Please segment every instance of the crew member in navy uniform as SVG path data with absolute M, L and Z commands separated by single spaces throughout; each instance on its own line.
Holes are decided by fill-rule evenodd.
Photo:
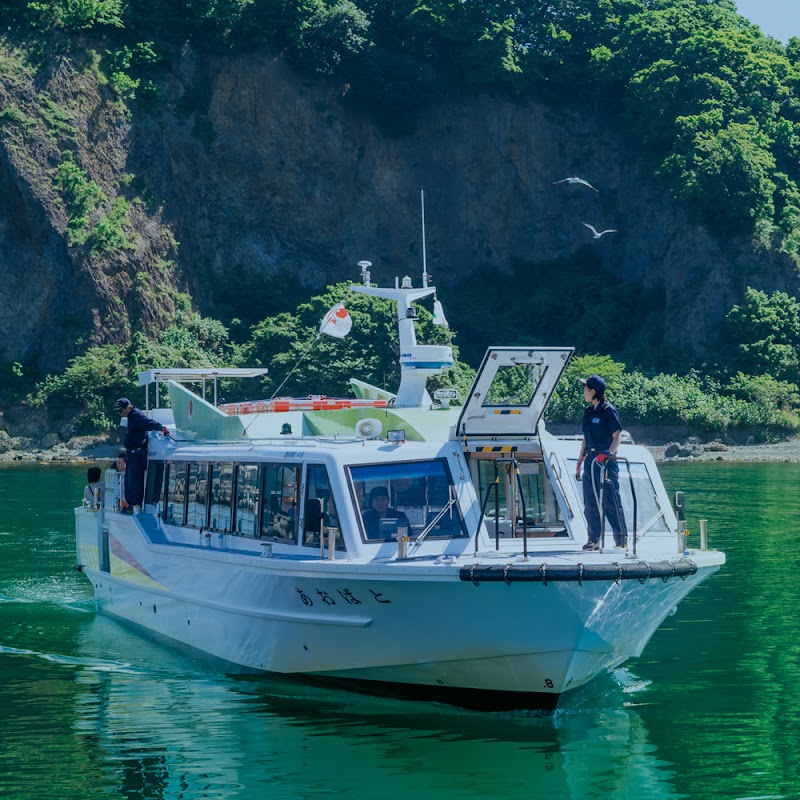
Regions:
M 148 431 L 159 431 L 166 436 L 170 435 L 168 429 L 158 422 L 148 417 L 141 411 L 133 407 L 128 398 L 122 397 L 116 401 L 115 408 L 119 414 L 127 419 L 127 430 L 124 441 L 127 454 L 127 465 L 124 475 L 124 495 L 128 505 L 122 509 L 122 513 L 133 514 L 135 507 L 141 508 L 144 497 L 144 480 L 147 463 Z
M 606 484 L 604 496 L 605 517 L 610 521 L 616 546 L 621 547 L 626 545 L 627 532 L 619 489 L 619 470 L 616 456 L 620 442 L 622 427 L 618 412 L 614 406 L 605 400 L 606 383 L 604 379 L 596 374 L 581 380 L 584 386 L 584 398 L 589 404 L 586 408 L 582 423 L 583 439 L 576 471 L 576 479 L 581 480 L 581 466 L 585 462 L 583 482 L 584 508 L 589 541 L 583 546 L 584 550 L 600 550 L 601 527 L 599 501 L 601 495 L 603 467 L 610 485 Z

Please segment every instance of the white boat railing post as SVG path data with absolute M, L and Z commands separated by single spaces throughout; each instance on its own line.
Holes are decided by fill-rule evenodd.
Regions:
M 407 526 L 398 526 L 396 535 L 397 547 L 397 560 L 406 559 L 408 552 L 408 545 L 409 539 Z
M 686 527 L 685 502 L 684 493 L 678 490 L 675 494 L 674 504 L 677 520 L 677 552 L 682 554 L 686 548 Z
M 708 537 L 707 532 L 708 520 L 700 520 L 700 549 L 705 552 L 708 548 Z
M 330 526 L 327 528 L 328 534 L 328 560 L 335 560 L 335 548 L 337 528 Z
M 606 463 L 601 463 L 601 481 L 599 505 L 600 533 L 600 539 L 601 549 L 605 547 L 605 529 L 606 525 L 605 504 L 605 486 L 607 475 Z M 591 465 L 592 471 L 598 458 L 595 458 Z M 592 472 L 592 478 L 594 478 L 594 472 Z

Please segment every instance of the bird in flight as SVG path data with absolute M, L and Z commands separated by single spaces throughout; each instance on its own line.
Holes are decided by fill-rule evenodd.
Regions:
M 604 235 L 609 233 L 618 232 L 618 229 L 608 229 L 598 232 L 595 227 L 583 221 L 582 224 L 592 231 L 594 239 L 600 239 Z
M 597 192 L 600 192 L 587 181 L 581 178 L 577 177 L 569 177 L 552 183 L 557 184 L 567 182 L 571 184 L 581 184 L 586 186 L 592 189 Z

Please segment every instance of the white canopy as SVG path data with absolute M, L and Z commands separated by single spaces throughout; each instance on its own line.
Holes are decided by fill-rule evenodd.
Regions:
M 159 384 L 164 381 L 174 381 L 178 383 L 202 382 L 202 396 L 205 400 L 205 382 L 209 380 L 213 382 L 214 391 L 213 396 L 214 405 L 217 406 L 217 380 L 221 378 L 251 378 L 266 374 L 269 370 L 266 368 L 207 368 L 176 368 L 154 369 L 144 371 L 138 374 L 138 384 L 146 386 L 146 409 L 149 410 L 149 384 L 156 383 L 156 407 L 160 406 Z
M 138 376 L 138 384 L 142 386 L 167 380 L 173 380 L 177 382 L 192 382 L 222 378 L 251 378 L 266 374 L 268 369 L 264 368 L 170 368 L 168 369 L 152 369 L 141 372 Z

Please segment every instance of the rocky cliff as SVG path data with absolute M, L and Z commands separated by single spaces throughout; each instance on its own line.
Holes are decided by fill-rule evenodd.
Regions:
M 411 135 L 396 137 L 381 132 L 366 113 L 347 104 L 347 86 L 298 78 L 280 58 L 206 56 L 187 46 L 175 53 L 161 102 L 150 108 L 122 105 L 94 67 L 91 55 L 51 52 L 33 69 L 8 48 L 0 55 L 0 343 L 0 362 L 20 361 L 41 370 L 55 370 L 89 343 L 126 340 L 135 329 L 155 332 L 169 321 L 181 292 L 189 292 L 205 312 L 236 316 L 237 297 L 254 300 L 248 287 L 265 287 L 264 314 L 292 305 L 299 292 L 357 276 L 356 261 L 371 259 L 376 281 L 421 272 L 419 189 L 425 187 L 429 269 L 444 290 L 487 263 L 508 271 L 515 259 L 530 264 L 573 258 L 590 246 L 607 273 L 661 292 L 664 307 L 651 319 L 665 342 L 703 354 L 711 330 L 748 287 L 796 291 L 796 264 L 780 254 L 757 252 L 749 241 L 718 242 L 647 178 L 618 133 L 577 111 L 503 97 L 446 95 L 426 111 Z M 53 176 L 66 150 L 105 197 L 88 222 L 90 227 L 105 218 L 117 196 L 127 200 L 125 246 L 99 250 L 69 239 L 69 214 Z M 620 230 L 595 241 L 581 222 Z M 568 176 L 583 176 L 599 189 L 553 182 Z

